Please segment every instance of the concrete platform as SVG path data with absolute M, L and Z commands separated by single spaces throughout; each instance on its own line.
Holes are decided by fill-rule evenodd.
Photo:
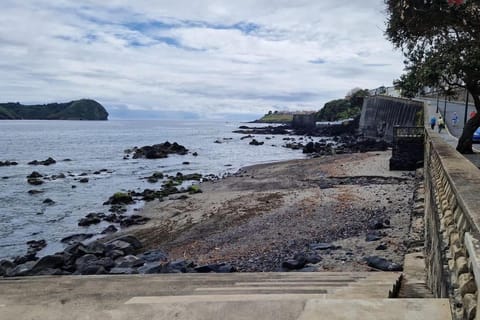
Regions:
M 157 319 L 266 319 L 286 320 L 305 319 L 451 319 L 447 300 L 437 299 L 388 299 L 389 292 L 400 275 L 399 273 L 373 272 L 369 273 L 263 273 L 148 275 L 117 276 L 45 277 L 13 278 L 0 280 L 0 319 L 126 319 L 130 320 Z

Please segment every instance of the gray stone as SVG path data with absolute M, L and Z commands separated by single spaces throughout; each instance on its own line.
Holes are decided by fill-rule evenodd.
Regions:
M 98 262 L 98 257 L 92 254 L 86 254 L 76 259 L 75 264 L 78 270 L 82 270 L 83 267 L 93 264 L 97 264 Z
M 168 255 L 162 251 L 160 250 L 150 250 L 152 251 L 148 251 L 140 255 L 139 258 L 141 258 L 145 260 L 147 262 L 156 262 L 161 261 L 165 262 L 168 261 Z
M 88 233 L 82 233 L 78 234 L 74 234 L 63 238 L 61 240 L 62 243 L 73 244 L 77 242 L 80 242 L 90 238 L 94 236 L 94 234 Z
M 110 250 L 112 251 L 107 251 L 105 255 L 110 258 L 114 260 L 115 260 L 120 257 L 125 255 L 125 253 L 121 250 Z
M 155 262 L 151 263 L 147 263 L 137 269 L 139 273 L 144 274 L 152 274 L 163 273 L 164 271 L 164 264 L 158 262 Z
M 309 245 L 309 247 L 313 250 L 320 250 L 337 249 L 337 247 L 331 243 L 314 243 Z
M 64 263 L 64 256 L 59 254 L 55 254 L 57 255 L 48 255 L 41 258 L 37 261 L 36 261 L 31 270 L 33 274 L 34 273 L 37 274 L 42 271 L 48 269 L 56 269 L 61 267 Z
M 296 270 L 301 269 L 305 266 L 306 262 L 305 260 L 301 260 L 301 261 L 293 259 L 289 259 L 291 260 L 284 261 L 282 264 L 282 268 L 284 269 L 291 270 Z
M 377 241 L 382 239 L 382 236 L 378 235 L 380 234 L 374 233 L 370 233 L 366 235 L 366 237 L 365 241 L 370 242 Z
M 118 240 L 126 242 L 132 245 L 133 248 L 137 250 L 142 248 L 143 246 L 141 242 L 135 237 L 131 235 L 126 235 L 114 239 L 111 241 L 115 241 Z
M 403 267 L 400 265 L 388 260 L 387 259 L 376 256 L 370 256 L 365 259 L 370 267 L 384 271 L 402 271 Z
M 15 264 L 9 260 L 0 260 L 0 276 L 2 276 L 6 275 L 8 271 L 15 267 Z
M 105 254 L 106 246 L 102 242 L 98 241 L 93 241 L 95 242 L 92 242 L 85 247 L 85 252 L 89 254 L 93 254 L 98 256 L 102 256 Z
M 116 267 L 121 268 L 133 268 L 142 266 L 145 262 L 144 260 L 137 257 L 133 255 L 127 255 L 127 256 L 116 259 L 115 262 Z
M 29 261 L 23 264 L 20 264 L 9 270 L 8 271 L 6 275 L 6 276 L 11 277 L 23 276 L 30 275 L 31 273 L 31 268 L 34 266 L 35 262 L 33 261 Z
M 140 273 L 135 269 L 131 268 L 122 268 L 114 267 L 116 268 L 112 268 L 109 273 L 112 274 L 136 274 Z
M 91 264 L 93 265 L 88 265 L 83 268 L 80 270 L 79 270 L 82 275 L 91 275 L 106 274 L 107 272 L 103 266 L 95 264 Z
M 108 257 L 108 252 L 115 250 L 119 250 L 126 254 L 126 255 L 133 254 L 135 250 L 133 246 L 129 243 L 121 240 L 115 240 L 108 242 L 106 245 L 106 250 L 107 254 L 106 254 Z

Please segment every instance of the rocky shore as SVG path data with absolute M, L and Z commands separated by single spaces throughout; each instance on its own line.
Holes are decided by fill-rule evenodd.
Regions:
M 117 224 L 122 230 L 112 224 L 102 232 L 102 237 L 82 232 L 62 239 L 68 246 L 64 251 L 39 258 L 35 255 L 47 244 L 41 241 L 31 242 L 27 253 L 12 260 L 0 260 L 0 276 L 16 276 L 58 274 L 125 274 L 140 273 L 266 271 L 330 271 L 401 270 L 407 242 L 415 176 L 410 172 L 388 172 L 389 151 L 380 151 L 349 154 L 335 154 L 330 144 L 304 142 L 304 152 L 315 153 L 316 158 L 255 166 L 242 169 L 234 175 L 221 179 L 207 179 L 195 174 L 168 177 L 157 171 L 145 179 L 153 184 L 162 181 L 162 188 L 156 191 L 147 189 L 142 192 L 115 193 L 104 204 L 110 206 L 110 214 L 90 213 L 78 222 L 80 227 L 105 221 Z M 147 201 L 140 214 L 124 215 L 127 206 L 137 200 Z M 172 153 L 185 153 L 184 148 L 175 144 L 155 145 L 169 148 Z M 45 178 L 34 172 L 28 177 L 30 185 Z M 346 149 L 346 153 L 369 150 L 370 145 L 366 143 L 358 149 Z M 205 181 L 187 188 L 181 187 L 183 181 Z M 371 145 L 371 149 L 386 149 L 386 146 Z M 38 161 L 34 164 L 48 165 Z M 345 146 L 349 141 L 341 141 Z

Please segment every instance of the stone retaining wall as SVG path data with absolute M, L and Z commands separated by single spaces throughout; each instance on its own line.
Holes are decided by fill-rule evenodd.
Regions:
M 427 282 L 428 286 L 436 297 L 447 297 L 451 299 L 452 312 L 454 319 L 480 319 L 480 315 L 476 318 L 478 291 L 480 276 L 480 231 L 480 170 L 439 137 L 437 133 L 427 130 L 425 142 L 425 157 L 424 161 L 425 183 L 425 247 Z

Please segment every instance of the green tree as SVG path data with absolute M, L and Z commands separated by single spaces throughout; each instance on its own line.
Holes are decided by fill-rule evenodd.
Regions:
M 316 113 L 316 118 L 320 121 L 335 121 L 354 117 L 360 114 L 361 110 L 361 106 L 352 106 L 349 100 L 345 99 L 336 99 L 338 100 L 333 100 L 326 103 L 322 109 Z
M 395 83 L 409 96 L 424 86 L 436 87 L 445 92 L 458 88 L 464 88 L 472 95 L 478 115 L 468 121 L 458 142 L 457 150 L 462 153 L 472 153 L 472 137 L 474 132 L 480 125 L 480 0 L 457 1 L 453 4 L 446 0 L 385 0 L 388 14 L 386 36 L 397 48 L 401 49 L 406 58 L 405 64 L 406 73 Z

